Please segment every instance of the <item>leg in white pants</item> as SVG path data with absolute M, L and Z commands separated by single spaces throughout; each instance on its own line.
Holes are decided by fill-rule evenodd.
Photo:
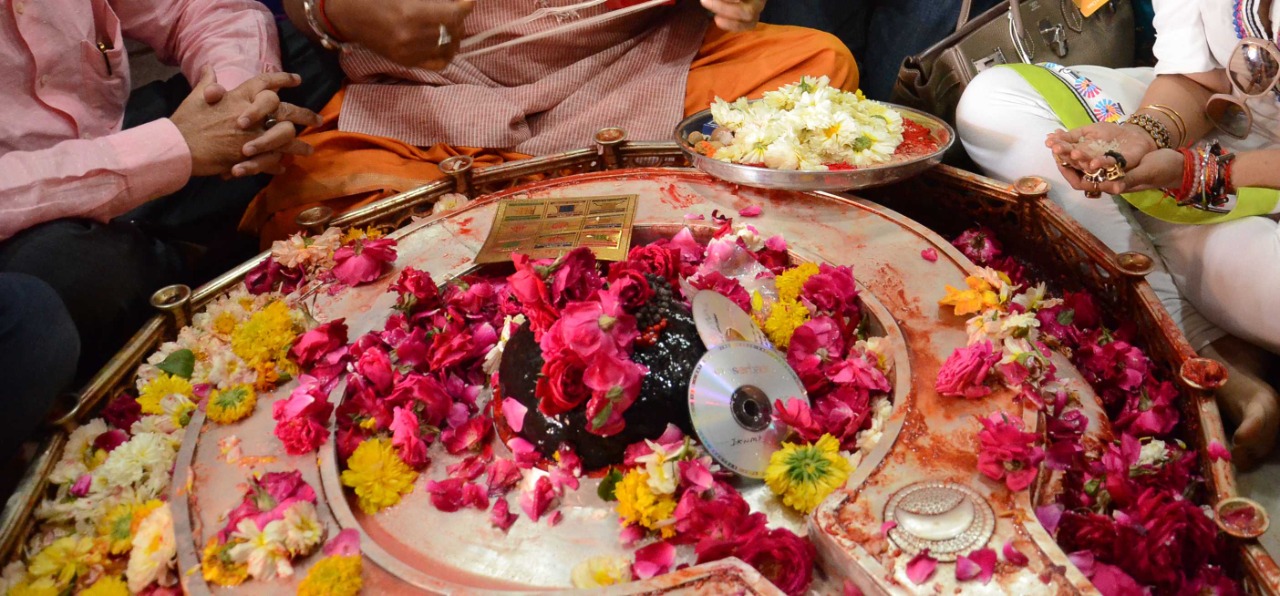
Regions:
M 969 154 L 987 175 L 1010 182 L 1027 175 L 1036 175 L 1050 181 L 1049 197 L 1115 252 L 1140 252 L 1152 257 L 1156 265 L 1146 280 L 1197 351 L 1225 334 L 1202 317 L 1192 303 L 1182 296 L 1151 240 L 1134 219 L 1134 212 L 1122 198 L 1106 196 L 1100 199 L 1090 199 L 1066 184 L 1059 174 L 1051 152 L 1044 144 L 1046 135 L 1064 127 L 1048 104 L 1023 77 L 1011 69 L 995 68 L 980 73 L 968 86 L 957 108 L 957 126 L 960 138 Z M 1075 67 L 1076 71 L 1090 79 L 1129 111 L 1136 109 L 1153 77 L 1150 69 L 1131 69 L 1117 70 L 1094 67 Z

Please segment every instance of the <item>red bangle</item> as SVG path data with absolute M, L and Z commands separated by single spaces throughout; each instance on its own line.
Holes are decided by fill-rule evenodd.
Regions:
M 325 0 L 316 0 L 316 8 L 323 25 L 336 40 L 341 43 L 345 43 L 348 41 L 340 33 L 328 17 L 325 7 Z
M 1189 197 L 1193 189 L 1196 165 L 1195 161 L 1196 157 L 1194 152 L 1186 148 L 1182 148 L 1178 150 L 1184 157 L 1184 161 L 1183 176 L 1181 185 L 1178 189 L 1175 198 L 1180 203 L 1185 202 Z

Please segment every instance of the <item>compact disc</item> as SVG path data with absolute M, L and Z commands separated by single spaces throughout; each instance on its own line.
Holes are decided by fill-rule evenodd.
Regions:
M 786 426 L 775 421 L 773 415 L 775 401 L 797 399 L 809 403 L 804 387 L 796 374 L 779 353 L 754 343 L 738 341 L 730 341 L 710 349 L 697 364 L 690 381 L 689 406 L 694 429 L 702 444 L 718 463 L 739 475 L 752 478 L 763 478 L 771 456 L 778 449 L 788 430 Z
M 743 341 L 758 344 L 765 347 L 772 347 L 766 336 L 749 314 L 744 311 L 730 299 L 719 293 L 711 290 L 704 290 L 695 294 L 692 301 L 692 313 L 698 333 L 705 346 L 710 349 L 731 341 Z

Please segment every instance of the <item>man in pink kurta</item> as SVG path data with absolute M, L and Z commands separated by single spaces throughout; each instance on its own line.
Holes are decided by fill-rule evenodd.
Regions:
M 0 0 L 0 251 L 0 387 L 3 400 L 49 402 L 49 382 L 36 389 L 22 381 L 55 370 L 73 370 L 78 352 L 82 373 L 91 372 L 147 314 L 149 293 L 166 284 L 187 281 L 200 248 L 178 245 L 183 238 L 128 213 L 156 199 L 176 193 L 196 177 L 215 185 L 278 169 L 281 153 L 306 153 L 310 148 L 296 140 L 294 124 L 314 124 L 315 113 L 280 101 L 277 90 L 299 84 L 298 76 L 281 73 L 276 23 L 270 13 L 254 0 Z M 125 124 L 131 85 L 124 37 L 148 43 L 162 60 L 178 64 L 194 88 L 180 94 L 169 108 L 149 121 Z M 228 235 L 255 189 L 248 189 L 247 197 L 210 200 L 208 191 L 191 226 L 214 234 L 217 209 L 234 211 L 224 219 Z M 69 320 L 80 340 L 45 347 L 30 343 L 41 328 L 61 329 Z

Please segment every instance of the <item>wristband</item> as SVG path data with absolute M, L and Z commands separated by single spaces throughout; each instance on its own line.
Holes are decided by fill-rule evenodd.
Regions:
M 307 23 L 319 39 L 322 46 L 326 49 L 333 51 L 347 51 L 347 44 L 340 41 L 330 34 L 328 30 L 321 24 L 320 19 L 324 17 L 327 23 L 327 17 L 323 16 L 322 4 L 322 0 L 318 0 L 321 2 L 320 7 L 317 7 L 317 0 L 303 0 L 303 6 Z

